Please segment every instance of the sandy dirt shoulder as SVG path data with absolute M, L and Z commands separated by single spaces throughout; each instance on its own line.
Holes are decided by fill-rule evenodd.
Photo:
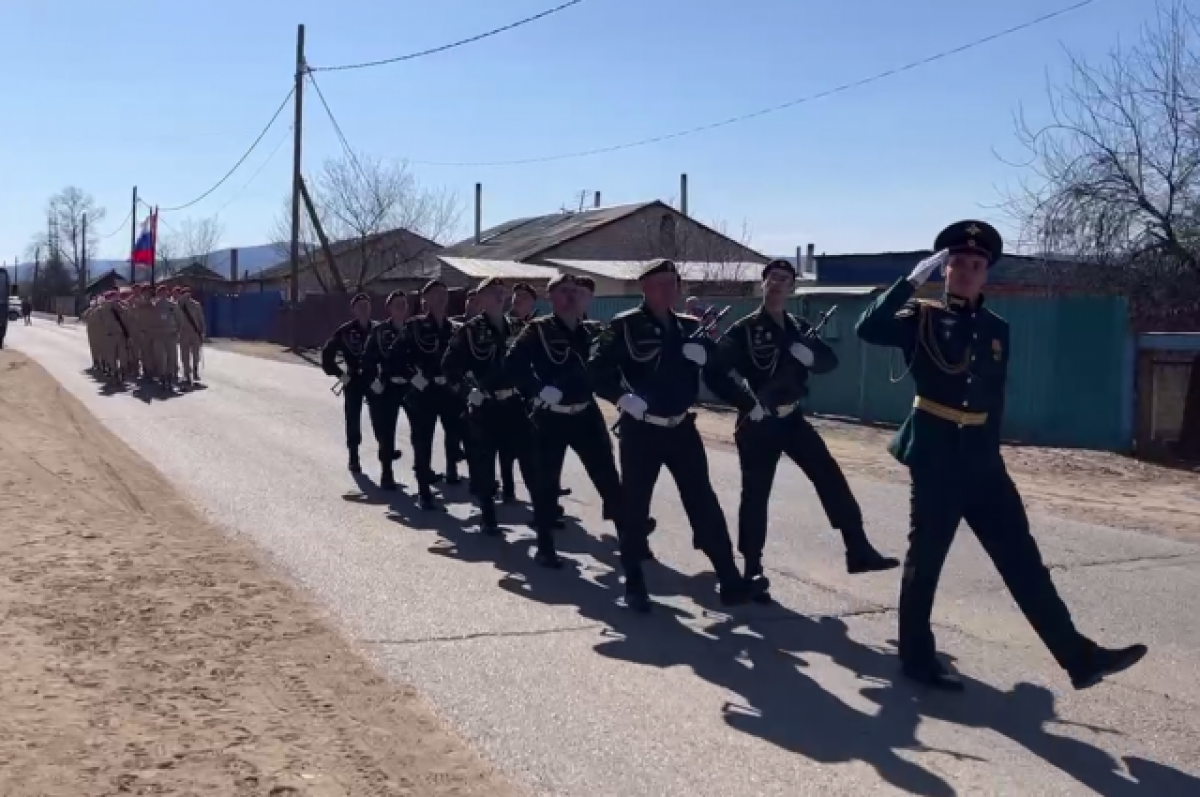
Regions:
M 1168 468 L 1109 453 L 1064 449 L 1016 446 L 1004 446 L 1005 460 L 1030 509 L 1076 520 L 1159 534 L 1192 541 L 1200 540 L 1200 474 Z M 813 419 L 825 441 L 847 474 L 895 483 L 907 483 L 907 472 L 885 452 L 892 430 L 827 419 Z M 302 359 L 276 344 L 219 339 L 212 342 L 215 347 L 248 355 L 288 362 L 315 362 L 319 355 L 306 351 Z M 724 446 L 733 446 L 734 416 L 728 412 L 702 408 L 698 413 L 698 425 L 706 440 Z M 615 410 L 604 404 L 605 413 L 615 420 Z
M 252 550 L 203 522 L 155 471 L 108 432 L 35 363 L 12 351 L 0 351 L 0 612 L 0 795 L 57 797 L 118 794 L 235 796 L 439 795 L 504 797 L 515 793 L 437 720 L 417 695 L 384 681 L 321 620 L 313 607 L 255 561 Z

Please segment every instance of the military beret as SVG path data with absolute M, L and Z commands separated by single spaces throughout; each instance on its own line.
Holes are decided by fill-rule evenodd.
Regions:
M 579 280 L 571 274 L 559 273 L 549 280 L 547 284 L 547 291 L 552 291 L 558 287 L 563 286 L 570 286 L 579 284 Z
M 516 283 L 513 288 L 513 293 L 524 292 L 532 298 L 536 299 L 538 295 L 535 289 L 530 285 L 526 283 Z
M 446 285 L 441 279 L 431 279 L 421 288 L 421 293 L 424 294 L 436 288 L 446 289 Z
M 169 286 L 163 285 L 158 285 L 157 288 L 157 293 L 167 293 L 169 294 L 171 290 Z
M 351 299 L 350 306 L 353 307 L 361 302 L 371 303 L 371 297 L 367 294 L 363 292 L 359 292 Z
M 678 275 L 678 271 L 676 265 L 672 260 L 664 258 L 649 261 L 638 276 L 639 281 L 660 274 L 668 273 Z
M 782 259 L 774 259 L 763 266 L 762 273 L 762 278 L 765 280 L 770 272 L 776 270 L 783 270 L 788 272 L 794 280 L 797 274 L 795 266 L 789 261 Z
M 1003 253 L 1003 241 L 999 232 L 992 226 L 983 221 L 965 220 L 947 226 L 935 239 L 934 251 L 948 250 L 951 254 L 968 252 L 977 254 L 987 258 L 989 267 L 995 264 Z
M 475 292 L 478 293 L 493 287 L 505 287 L 505 283 L 501 278 L 495 277 L 486 277 L 477 286 Z
M 594 293 L 596 286 L 595 281 L 591 276 L 581 275 L 574 277 L 574 282 L 579 287 Z
M 408 295 L 402 290 L 395 290 L 388 295 L 385 302 L 385 307 L 390 307 L 394 301 L 403 299 L 406 300 Z

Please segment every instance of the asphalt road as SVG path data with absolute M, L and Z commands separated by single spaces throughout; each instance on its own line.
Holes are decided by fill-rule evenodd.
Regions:
M 10 327 L 9 344 L 36 358 L 110 428 L 156 466 L 229 533 L 250 537 L 269 560 L 308 591 L 388 675 L 416 686 L 456 728 L 532 794 L 642 797 L 835 794 L 1200 796 L 1200 549 L 1164 539 L 1045 517 L 1033 519 L 1046 558 L 1081 628 L 1106 644 L 1146 641 L 1152 653 L 1138 668 L 1092 690 L 1076 694 L 1021 617 L 971 535 L 964 528 L 950 557 L 935 614 L 939 642 L 969 681 L 964 696 L 923 694 L 895 678 L 894 635 L 898 572 L 850 578 L 844 573 L 839 540 L 828 528 L 811 489 L 794 467 L 782 467 L 775 491 L 769 561 L 778 605 L 722 613 L 712 600 L 712 580 L 691 544 L 675 491 L 665 480 L 658 488 L 656 550 L 662 563 L 650 573 L 660 607 L 651 618 L 632 615 L 615 605 L 614 546 L 594 495 L 573 458 L 565 481 L 575 492 L 564 504 L 581 525 L 563 533 L 563 548 L 578 567 L 549 573 L 533 566 L 524 507 L 504 511 L 512 526 L 504 542 L 480 537 L 463 493 L 452 493 L 450 515 L 422 515 L 406 493 L 388 502 L 360 489 L 345 468 L 340 406 L 319 370 L 206 349 L 205 391 L 167 400 L 102 392 L 84 372 L 89 360 L 82 330 L 44 323 Z M 907 518 L 907 492 L 895 486 L 857 480 L 854 485 L 879 548 L 901 554 Z M 723 503 L 735 518 L 740 477 L 731 451 L 709 449 L 710 468 Z M 399 471 L 411 482 L 408 451 Z

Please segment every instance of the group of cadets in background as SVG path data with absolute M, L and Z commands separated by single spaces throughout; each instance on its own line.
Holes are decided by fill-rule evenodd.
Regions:
M 387 321 L 372 322 L 370 297 L 360 293 L 350 302 L 353 319 L 339 328 L 323 349 L 322 368 L 341 383 L 350 471 L 360 474 L 361 412 L 366 403 L 378 445 L 381 489 L 395 490 L 396 432 L 401 411 L 409 417 L 418 501 L 427 511 L 440 508 L 432 490 L 438 483 L 460 484 L 459 463 L 466 460 L 471 493 L 480 507 L 482 533 L 499 535 L 496 502 L 514 499 L 513 466 L 518 465 L 531 496 L 538 564 L 561 568 L 554 532 L 562 526 L 561 477 L 566 449 L 574 450 L 617 533 L 627 607 L 643 613 L 652 607 L 644 564 L 651 559 L 652 497 L 663 468 L 675 480 L 696 548 L 712 562 L 722 605 L 772 601 L 763 561 L 772 485 L 782 455 L 794 461 L 811 481 L 830 524 L 843 536 L 847 572 L 860 574 L 894 569 L 900 562 L 877 551 L 866 534 L 862 511 L 840 467 L 802 411 L 808 378 L 837 368 L 837 356 L 810 324 L 784 310 L 797 276 L 793 264 L 779 259 L 764 266 L 762 306 L 721 333 L 712 312 L 676 313 L 681 278 L 672 260 L 651 261 L 639 277 L 643 301 L 604 325 L 586 317 L 595 284 L 586 278 L 560 273 L 546 286 L 551 312 L 534 318 L 535 290 L 521 283 L 510 292 L 499 278 L 484 279 L 469 295 L 464 315 L 447 318 L 447 286 L 437 279 L 422 287 L 418 316 L 402 291 L 387 296 Z M 911 527 L 900 601 L 900 657 L 905 675 L 932 688 L 956 690 L 962 685 L 936 657 L 930 619 L 938 577 L 960 520 L 967 520 L 1029 620 L 1079 689 L 1140 661 L 1145 646 L 1105 649 L 1076 631 L 1038 552 L 1019 496 L 1004 468 L 999 437 L 1008 358 L 1006 322 L 982 307 L 981 286 L 1003 248 L 998 231 L 979 221 L 953 224 L 936 239 L 937 252 L 870 305 L 857 328 L 864 341 L 902 350 L 919 395 L 891 450 L 912 473 Z M 739 570 L 728 525 L 710 478 L 706 450 L 694 420 L 702 383 L 738 411 L 734 434 L 742 477 L 737 546 L 744 563 Z M 947 277 L 943 301 L 914 300 L 914 291 L 939 267 Z M 440 421 L 445 445 L 445 474 L 432 471 L 432 443 Z M 620 410 L 611 435 L 596 397 Z
M 143 284 L 120 290 L 112 290 L 94 299 L 81 317 L 85 324 L 95 373 L 109 385 L 116 386 L 135 380 L 149 380 L 167 390 L 189 390 L 199 385 L 201 353 L 206 331 L 203 309 L 187 287 L 150 286 Z

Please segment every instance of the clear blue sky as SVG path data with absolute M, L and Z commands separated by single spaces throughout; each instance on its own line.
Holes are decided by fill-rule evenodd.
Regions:
M 1098 59 L 1121 38 L 1131 39 L 1154 10 L 1153 0 L 1103 0 L 1042 26 L 867 87 L 725 128 L 660 144 L 593 157 L 503 168 L 451 168 L 416 165 L 419 161 L 488 161 L 552 155 L 657 135 L 780 103 L 898 66 L 1071 4 L 1071 0 L 588 0 L 566 12 L 479 43 L 403 64 L 317 76 L 352 146 L 374 155 L 408 159 L 422 183 L 456 190 L 467 205 L 463 225 L 470 225 L 473 184 L 484 183 L 486 224 L 557 209 L 582 190 L 601 190 L 605 204 L 676 196 L 679 173 L 689 173 L 691 211 L 702 220 L 749 224 L 755 248 L 781 255 L 808 241 L 827 253 L 923 247 L 945 222 L 972 215 L 994 218 L 999 187 L 1016 176 L 993 152 L 1015 153 L 1012 116 L 1019 104 L 1044 115 L 1046 78 L 1064 71 L 1064 49 Z M 184 3 L 155 0 L 4 0 L 0 22 L 0 260 L 12 260 L 44 224 L 46 198 L 70 183 L 90 191 L 109 213 L 101 228 L 108 233 L 127 214 L 132 184 L 151 202 L 176 206 L 207 190 L 243 153 L 287 91 L 292 79 L 296 23 L 307 24 L 309 64 L 318 66 L 388 57 L 461 38 L 553 6 L 558 0 L 236 0 Z M 226 246 L 264 243 L 289 186 L 290 148 L 286 142 L 248 189 L 241 188 L 289 131 L 279 123 L 239 173 L 203 203 L 165 220 L 220 213 Z M 312 96 L 306 106 L 306 171 L 339 152 L 328 119 Z M 128 231 L 104 240 L 100 257 L 127 257 Z

